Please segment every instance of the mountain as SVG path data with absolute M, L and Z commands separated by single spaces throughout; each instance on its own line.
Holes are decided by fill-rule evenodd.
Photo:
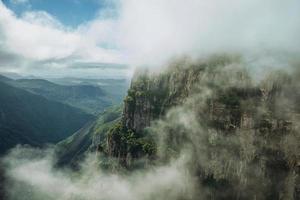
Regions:
M 107 107 L 111 106 L 112 102 L 109 96 L 105 93 L 103 89 L 92 85 L 81 85 L 67 86 L 55 84 L 51 82 L 41 79 L 20 79 L 15 82 L 17 86 L 52 100 L 58 101 L 81 109 L 89 113 L 93 114 L 101 112 Z
M 78 85 L 59 85 L 43 79 L 16 79 L 18 80 L 9 79 L 3 76 L 1 76 L 0 80 L 15 87 L 21 88 L 31 92 L 35 94 L 40 95 L 47 98 L 47 99 L 56 101 L 67 104 L 74 107 L 79 108 L 90 114 L 96 114 L 102 112 L 106 108 L 110 106 L 115 103 L 113 98 L 109 95 L 101 88 L 97 86 L 91 85 L 84 85 L 86 84 Z
M 185 151 L 189 152 L 190 160 L 185 167 L 194 175 L 201 187 L 208 191 L 204 199 L 300 199 L 300 148 L 299 144 L 300 138 L 299 122 L 300 118 L 300 101 L 299 78 L 300 72 L 295 68 L 293 73 L 272 70 L 260 80 L 250 74 L 241 58 L 233 56 L 217 56 L 204 61 L 194 63 L 185 60 L 173 63 L 168 69 L 158 75 L 145 72 L 138 74 L 132 83 L 125 101 L 123 116 L 119 124 L 111 129 L 107 139 L 109 156 L 119 159 L 120 163 L 126 167 L 130 167 L 132 160 L 155 154 L 164 162 L 170 159 L 175 159 Z M 138 142 L 151 136 L 156 144 Z M 156 146 L 156 151 L 150 146 Z M 145 144 L 152 148 L 145 148 Z
M 58 157 L 58 165 L 70 164 L 72 166 L 76 166 L 77 161 L 81 160 L 86 152 L 91 151 L 97 151 L 99 147 L 106 145 L 106 140 L 108 131 L 114 124 L 118 122 L 118 120 L 121 116 L 121 106 L 116 106 L 106 110 L 105 112 L 100 114 L 94 121 L 88 123 L 75 133 L 71 136 L 60 142 L 56 146 L 56 153 Z
M 12 79 L 7 77 L 0 74 L 0 81 L 3 82 L 9 83 L 10 82 L 15 81 Z
M 40 146 L 46 143 L 55 143 L 69 136 L 84 125 L 84 124 L 93 119 L 93 116 L 85 113 L 78 109 L 58 102 L 49 100 L 45 98 L 22 89 L 14 87 L 0 81 L 0 153 L 4 153 L 8 149 L 18 144 L 29 144 L 35 146 Z
M 14 79 L 19 79 L 24 78 L 24 77 L 16 73 L 10 72 L 1 72 L 2 75 L 8 78 L 12 79 L 16 80 Z
M 68 86 L 77 85 L 91 85 L 99 87 L 105 91 L 111 98 L 112 99 L 114 104 L 118 104 L 122 102 L 122 101 L 125 96 L 129 86 L 129 81 L 126 79 L 94 79 L 80 78 L 64 77 L 66 78 L 62 78 L 48 79 L 52 82 L 63 85 L 70 85 Z
M 196 182 L 195 187 L 204 192 L 200 194 L 205 199 L 300 199 L 300 160 L 299 153 L 300 129 L 299 131 L 300 111 L 299 69 L 295 68 L 293 73 L 273 69 L 259 79 L 245 68 L 245 62 L 238 56 L 225 56 L 212 57 L 208 59 L 197 62 L 182 60 L 173 63 L 160 74 L 141 71 L 137 73 L 133 79 L 124 102 L 122 117 L 114 122 L 101 140 L 91 137 L 93 146 L 97 146 L 96 152 L 105 155 L 108 160 L 117 160 L 124 168 L 132 170 L 162 163 L 167 163 L 183 157 L 186 161 L 181 167 L 191 174 Z M 78 136 L 74 135 L 71 141 L 76 141 Z M 86 151 L 90 152 L 89 148 L 85 147 Z

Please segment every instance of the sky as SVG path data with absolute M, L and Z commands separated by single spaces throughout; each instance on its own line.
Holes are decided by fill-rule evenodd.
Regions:
M 55 17 L 64 24 L 68 26 L 75 27 L 96 17 L 97 13 L 101 12 L 101 8 L 105 6 L 102 1 L 90 0 L 82 0 L 84 1 L 76 0 L 53 0 L 49 1 L 41 0 L 3 0 L 4 4 L 10 9 L 14 11 L 17 16 L 21 16 L 23 12 L 30 10 L 41 10 L 46 12 Z
M 70 76 L 83 77 L 130 77 L 134 69 L 141 66 L 160 68 L 175 57 L 188 56 L 196 58 L 218 53 L 233 53 L 246 54 L 250 57 L 258 57 L 255 55 L 271 55 L 266 60 L 277 60 L 278 54 L 285 53 L 297 55 L 300 53 L 300 42 L 299 38 L 300 26 L 300 0 L 242 0 L 150 0 L 9 0 L 0 0 L 0 72 L 13 72 L 30 75 L 58 77 Z
M 4 0 L 0 1 L 0 71 L 4 72 L 21 73 L 19 74 L 52 77 L 60 77 L 69 76 L 90 78 L 105 77 L 127 77 L 131 72 L 114 41 L 110 36 L 117 16 L 112 1 L 100 0 Z

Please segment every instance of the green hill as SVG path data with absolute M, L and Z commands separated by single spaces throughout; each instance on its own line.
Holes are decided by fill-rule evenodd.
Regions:
M 88 123 L 83 127 L 71 136 L 57 144 L 56 148 L 58 157 L 58 163 L 59 165 L 63 164 L 67 164 L 76 165 L 77 161 L 81 159 L 84 154 L 89 151 L 94 151 L 101 147 L 106 145 L 106 141 L 108 130 L 116 124 L 120 118 L 122 110 L 120 106 L 116 106 L 109 109 L 103 113 L 99 115 L 97 119 L 92 122 Z
M 72 133 L 73 133 L 89 121 L 93 119 L 93 116 L 85 113 L 78 109 L 58 102 L 52 101 L 19 88 L 13 87 L 0 81 L 0 154 L 17 144 L 28 144 L 38 146 L 48 143 L 55 143 L 67 137 Z
M 99 87 L 91 85 L 78 85 L 68 86 L 56 84 L 46 80 L 40 79 L 19 79 L 12 83 L 14 86 L 22 88 L 27 90 L 31 92 L 45 97 L 49 99 L 61 102 L 81 109 L 87 112 L 92 114 L 96 114 L 103 111 L 107 107 L 112 105 L 112 101 L 105 91 Z

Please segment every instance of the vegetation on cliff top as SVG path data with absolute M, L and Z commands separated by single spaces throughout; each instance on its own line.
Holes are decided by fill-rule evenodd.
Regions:
M 186 166 L 194 173 L 203 187 L 209 191 L 206 198 L 244 199 L 253 198 L 259 198 L 276 199 L 282 196 L 296 199 L 299 195 L 298 189 L 299 181 L 299 128 L 298 121 L 300 116 L 296 109 L 299 105 L 300 97 L 298 85 L 297 68 L 294 74 L 278 70 L 271 73 L 267 73 L 262 80 L 256 80 L 246 68 L 243 60 L 236 57 L 221 56 L 209 59 L 203 62 L 193 63 L 186 61 L 180 62 L 158 75 L 147 72 L 135 78 L 125 100 L 125 107 L 122 120 L 111 131 L 109 139 L 110 155 L 119 159 L 121 164 L 128 167 L 132 162 L 131 157 L 138 158 L 151 154 L 159 160 L 165 162 L 179 157 L 183 154 L 190 158 Z M 151 144 L 151 151 L 143 151 L 138 142 L 140 137 L 150 137 L 155 143 Z M 140 123 L 145 120 L 150 122 Z

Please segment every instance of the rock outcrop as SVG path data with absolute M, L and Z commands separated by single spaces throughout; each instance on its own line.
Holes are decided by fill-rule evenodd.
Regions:
M 189 166 L 199 179 L 200 184 L 208 190 L 206 198 L 213 199 L 299 199 L 300 195 L 299 190 L 300 136 L 299 130 L 300 112 L 299 105 L 300 99 L 299 82 L 297 69 L 293 75 L 281 71 L 271 72 L 259 81 L 244 68 L 245 64 L 239 57 L 222 56 L 196 63 L 185 60 L 173 64 L 163 72 L 159 74 L 144 72 L 137 73 L 128 92 L 125 102 L 122 118 L 118 126 L 111 129 L 108 139 L 108 156 L 117 158 L 123 166 L 129 167 L 134 160 L 145 156 L 164 160 L 177 155 L 182 151 L 183 146 L 190 146 L 193 160 Z

